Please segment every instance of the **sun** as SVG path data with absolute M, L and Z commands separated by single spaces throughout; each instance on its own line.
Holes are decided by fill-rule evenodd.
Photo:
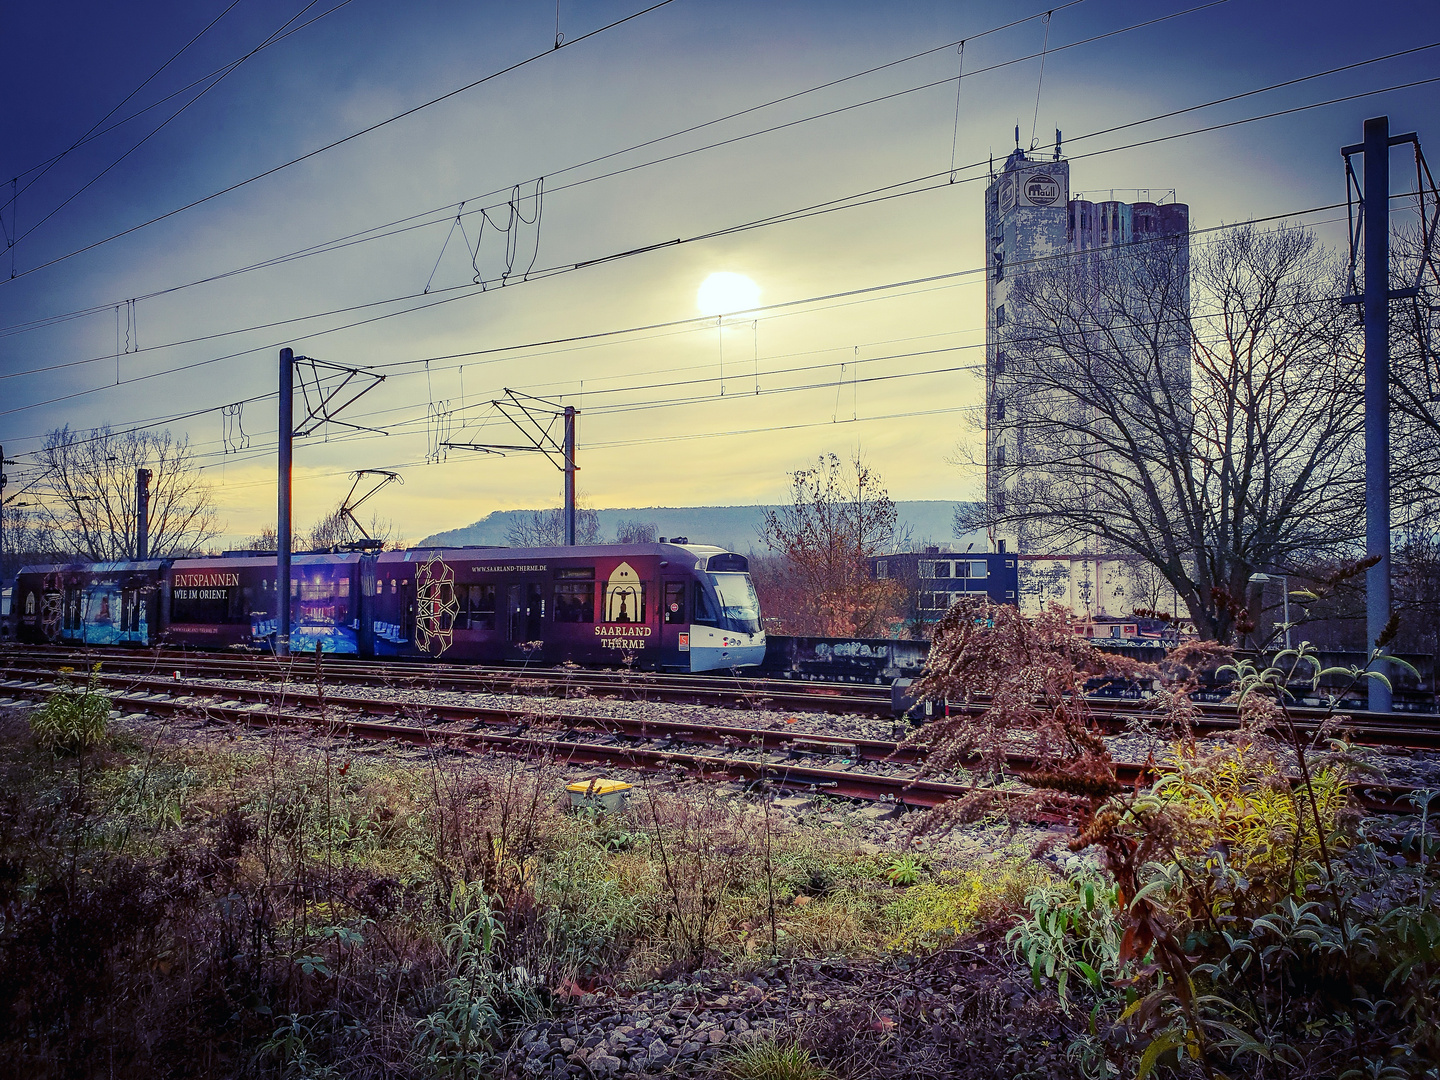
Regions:
M 721 316 L 751 310 L 757 306 L 761 291 L 758 285 L 746 275 L 732 272 L 717 272 L 709 275 L 701 285 L 697 293 L 697 306 L 701 313 L 708 316 Z

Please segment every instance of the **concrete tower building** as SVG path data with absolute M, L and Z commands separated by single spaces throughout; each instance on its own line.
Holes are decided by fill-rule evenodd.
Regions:
M 1053 159 L 1033 158 L 1017 146 L 985 190 L 987 276 L 986 425 L 987 502 L 996 515 L 1005 515 L 1007 494 L 1034 469 L 1025 442 L 1026 379 L 1020 368 L 1036 361 L 1033 340 L 1022 345 L 1016 340 L 1017 326 L 1025 323 L 1025 312 L 1016 310 L 1015 283 L 1027 274 L 1073 266 L 1079 261 L 1127 259 L 1126 247 L 1167 236 L 1179 246 L 1183 310 L 1174 321 L 1172 342 L 1165 344 L 1166 364 L 1182 371 L 1188 410 L 1189 206 L 1175 202 L 1094 201 L 1070 198 L 1070 165 L 1061 155 L 1059 131 Z M 991 543 L 998 551 L 1026 551 L 1027 542 L 1021 531 L 1001 525 L 992 530 Z M 1073 537 L 1072 550 L 1094 551 L 1085 538 Z M 1061 554 L 1050 550 L 1026 554 Z

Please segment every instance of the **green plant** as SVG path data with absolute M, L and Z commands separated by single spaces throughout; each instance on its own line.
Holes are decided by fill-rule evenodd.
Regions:
M 98 692 L 100 664 L 95 663 L 84 687 L 76 687 L 72 681 L 73 668 L 60 668 L 61 687 L 50 696 L 42 707 L 30 714 L 30 729 L 41 746 L 54 752 L 79 753 L 103 742 L 108 732 L 109 698 Z
M 1067 988 L 1072 976 L 1080 976 L 1097 992 L 1126 972 L 1120 956 L 1123 931 L 1123 907 L 1118 889 L 1093 861 L 1077 860 L 1072 875 L 1063 880 L 1044 880 L 1030 887 L 1025 899 L 1028 912 L 1007 935 L 1007 941 L 1028 964 L 1037 990 L 1041 984 L 1041 975 L 1055 980 L 1062 1009 L 1069 1011 Z
M 493 956 L 504 935 L 504 927 L 492 910 L 490 897 L 479 882 L 455 885 L 449 905 L 455 920 L 445 928 L 444 947 L 451 969 L 444 1003 L 419 1022 L 414 1048 L 437 1076 L 463 1078 L 482 1077 L 500 1037 L 501 1023 L 495 1000 L 499 989 Z
M 886 877 L 892 885 L 903 886 L 910 886 L 916 884 L 920 879 L 924 866 L 923 861 L 915 855 L 905 854 L 894 859 L 886 872 Z
M 349 1038 L 368 1036 L 363 1026 L 345 1019 L 332 1010 L 315 1015 L 290 1014 L 283 1016 L 269 1037 L 260 1044 L 256 1054 L 257 1064 L 277 1066 L 281 1080 L 338 1080 L 343 1074 L 332 1064 L 326 1063 L 326 1045 Z
M 782 1042 L 769 1037 L 752 1041 L 735 1053 L 722 1060 L 718 1073 L 727 1080 L 827 1080 L 831 1075 L 829 1071 L 815 1061 L 810 1052 L 795 1042 Z
M 1024 861 L 1004 861 L 961 871 L 943 871 L 936 880 L 914 885 L 898 898 L 884 907 L 883 912 L 892 922 L 894 932 L 890 942 L 892 948 L 929 950 L 945 947 L 959 935 L 969 932 L 1008 908 L 1020 907 L 1028 890 L 1038 879 L 1038 867 Z

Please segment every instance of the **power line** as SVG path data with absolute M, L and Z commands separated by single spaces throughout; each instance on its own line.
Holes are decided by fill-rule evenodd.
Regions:
M 320 0 L 311 0 L 297 15 L 292 16 L 260 44 L 224 70 L 212 81 L 148 132 L 128 149 L 32 225 L 24 232 L 19 234 L 11 244 L 17 244 L 36 231 L 78 197 L 124 161 L 132 154 L 213 89 L 247 60 L 281 36 L 282 32 Z M 344 0 L 335 7 L 343 6 L 351 0 Z
M 847 207 L 834 205 L 838 203 L 861 205 L 883 200 L 870 198 L 866 203 L 855 203 L 854 200 L 861 199 L 898 188 L 904 188 L 943 176 L 954 176 L 950 170 L 945 170 L 869 191 L 800 209 L 715 231 L 622 252 L 580 263 L 547 268 L 536 272 L 529 276 L 538 279 L 616 259 L 641 253 L 661 247 L 710 239 L 789 220 L 800 220 L 819 212 L 828 212 L 832 209 L 842 209 Z M 1136 127 L 1149 123 L 1257 95 L 1345 71 L 1410 54 L 1440 47 L 1440 42 L 1434 42 L 1335 67 L 1293 79 L 1280 82 L 1237 94 L 1223 96 L 1199 104 L 1088 133 L 1072 137 L 1069 142 L 1074 143 L 1098 136 Z M 249 326 L 147 347 L 141 351 L 147 352 L 189 344 L 193 344 L 242 333 L 288 325 L 374 307 L 411 300 L 422 296 L 462 290 L 473 292 L 476 287 L 484 290 L 488 282 L 476 284 L 453 286 L 428 293 L 422 292 L 405 294 L 364 303 L 262 324 L 256 324 Z M 1078 155 L 1071 155 L 1071 160 L 1077 160 L 1150 144 L 1252 122 L 1262 119 L 1268 119 L 1307 109 L 1314 108 L 1399 89 L 1403 89 L 1436 81 L 1434 78 L 1376 90 L 1363 92 L 1266 114 L 1170 135 Z M 71 361 L 13 372 L 0 375 L 0 380 L 40 372 L 58 370 L 109 360 L 110 354 Z M 911 192 L 900 192 L 896 194 L 914 194 L 948 185 L 931 184 Z M 364 323 L 354 323 L 320 332 L 331 333 Z M 160 295 L 164 292 L 175 291 L 189 286 L 177 286 L 167 290 L 149 294 L 148 296 Z M 952 78 L 925 85 L 931 86 L 948 84 L 957 80 Z M 984 161 L 977 161 L 962 167 L 966 169 L 982 166 Z M 108 309 L 111 305 L 89 309 L 81 314 Z M 431 305 L 421 304 L 408 310 L 417 310 Z M 228 355 L 225 359 L 245 354 L 242 352 Z M 969 182 L 980 177 L 967 177 L 962 182 Z M 407 312 L 402 311 L 390 314 L 403 314 Z M 64 399 L 51 399 L 50 403 Z M 1062 46 L 1053 51 L 1072 46 Z M 1098 38 L 1090 38 L 1085 41 L 1092 41 Z M 268 345 L 260 348 L 269 348 L 274 346 Z M 778 126 L 784 128 L 792 124 Z M 847 106 L 846 109 L 858 106 Z M 431 225 L 437 222 L 426 222 Z M 387 315 L 380 318 L 392 317 Z M 879 98 L 870 101 L 885 99 Z
M 465 358 L 560 344 L 587 341 L 651 330 L 708 323 L 708 317 L 699 316 L 636 327 L 522 344 L 372 365 L 374 369 L 424 365 L 436 360 Z M 984 273 L 985 267 L 981 266 L 897 282 L 865 287 L 759 307 L 753 311 L 772 311 L 793 308 L 803 305 L 956 279 Z M 225 360 L 277 348 L 282 342 L 272 343 L 132 378 L 120 385 L 126 385 L 205 366 Z M 1268 215 L 1189 232 L 1192 237 L 1226 229 L 1287 219 L 1338 208 L 1344 204 L 1334 203 L 1297 211 Z M 2 411 L 1 417 L 115 388 L 105 385 Z M 374 317 L 310 335 L 319 336 L 370 323 L 418 309 L 465 298 L 460 295 L 402 311 Z M 1069 257 L 1067 252 L 1032 260 L 1036 263 Z M 1391 195 L 1392 201 L 1412 197 L 1414 192 Z M 215 411 L 231 403 L 224 403 L 201 412 Z M 1157 242 L 1153 238 L 1135 243 Z M 1088 156 L 1109 151 L 1097 151 Z
M 862 379 L 843 375 L 844 367 L 986 348 L 987 342 L 976 342 L 970 344 L 855 359 L 838 364 L 834 361 L 767 371 L 767 376 L 799 373 L 841 367 L 843 372 L 835 381 L 773 387 L 758 391 L 755 396 L 760 396 L 853 386 L 863 383 L 894 381 L 898 379 L 923 377 L 983 370 L 984 364 L 966 364 L 873 376 Z M 657 399 L 586 408 L 588 416 L 601 416 L 633 411 L 701 404 L 717 404 L 723 400 L 711 393 L 680 398 Z M 591 391 L 565 392 L 568 397 L 585 397 L 719 382 L 719 374 L 711 374 L 701 378 L 677 380 L 647 385 L 620 387 Z M 398 434 L 403 437 L 407 432 L 401 429 L 414 429 L 431 418 L 417 414 L 407 419 L 396 421 L 379 430 L 367 428 L 372 434 L 347 434 L 333 441 L 339 442 Z M 1186 314 L 1160 320 L 1161 325 L 1218 317 L 1226 313 L 1225 308 L 1210 311 Z M 368 419 L 411 410 L 410 405 L 358 414 L 357 419 Z M 233 460 L 247 460 L 252 457 L 264 456 L 271 444 L 262 444 L 253 454 Z M 1275 310 L 1290 310 L 1325 301 L 1317 300 L 1295 305 L 1283 305 Z M 481 401 L 460 411 L 488 408 L 489 401 Z M 198 456 L 229 458 L 228 452 L 223 450 Z M 976 327 L 949 333 L 978 333 L 984 327 Z M 714 365 L 693 365 L 689 370 L 700 370 Z M 1212 341 L 1221 342 L 1224 336 L 1215 336 Z M 559 384 L 538 384 L 552 387 Z M 752 395 L 740 395 L 742 400 Z
M 430 100 L 339 138 L 271 168 L 234 183 L 183 205 L 13 275 L 10 280 L 27 276 L 206 203 L 255 182 L 280 172 L 458 95 L 530 64 L 559 50 L 579 43 L 670 4 L 674 0 L 656 0 L 647 7 L 606 24 L 590 32 L 514 63 Z
M 175 98 L 238 65 L 251 54 L 247 54 L 207 73 L 125 116 L 108 126 L 93 130 L 66 150 L 41 161 L 17 175 L 16 179 L 39 169 L 44 169 L 75 149 L 114 130 Z M 337 4 L 300 24 L 268 40 L 260 48 L 267 48 L 309 27 L 350 2 L 352 0 L 341 0 Z
M 240 3 L 240 0 L 234 0 L 175 52 L 153 72 L 123 98 L 68 147 L 37 165 L 18 173 L 16 179 L 27 176 L 33 172 L 38 174 L 26 182 L 7 203 L 13 204 L 15 198 L 26 191 L 57 163 L 87 141 L 105 122 L 166 69 Z
M 433 208 L 360 231 L 186 283 L 146 293 L 133 299 L 145 300 L 257 270 L 436 225 L 502 207 L 501 203 L 488 204 L 465 211 L 464 205 L 511 191 L 512 184 L 461 201 Z M 550 195 L 761 136 L 955 82 L 1025 62 L 1041 54 L 1029 53 L 945 79 L 925 83 L 805 117 L 564 184 L 549 186 Z M 947 49 L 958 42 L 952 42 L 802 90 L 545 174 L 552 179 L 578 169 L 779 104 Z M 1228 2 L 1223 0 L 1209 2 L 1069 43 L 1050 52 L 1057 52 L 1093 43 Z M 113 302 L 0 329 L 2 336 L 110 309 Z M 1042 12 L 970 35 L 970 41 L 1045 16 L 1049 12 Z M 1346 67 L 1360 66 L 1392 57 L 1380 57 Z M 1074 1 L 1051 10 L 1060 10 L 1083 1 Z M 984 162 L 976 161 L 961 169 L 978 167 Z
M 454 203 L 450 203 L 290 252 L 189 282 L 142 294 L 134 299 L 145 300 L 245 273 L 379 239 L 453 220 L 452 211 L 469 203 L 493 197 L 511 189 L 512 184 Z M 951 46 L 951 42 L 795 92 L 574 164 L 547 174 L 552 178 L 653 145 L 783 103 L 933 54 Z M 115 303 L 105 303 L 20 324 L 0 328 L 0 336 L 36 328 L 110 309 Z M 675 159 L 671 156 L 642 163 L 613 172 L 550 188 L 551 194 Z M 1043 16 L 1039 13 L 969 35 L 977 39 Z M 733 139 L 685 151 L 681 156 L 729 144 Z M 1024 61 L 1030 57 L 1021 57 L 982 69 L 988 71 Z M 1150 24 L 1141 22 L 1100 37 L 1106 37 Z M 470 210 L 466 216 L 497 208 L 499 203 Z M 1056 11 L 1083 2 L 1073 0 Z M 445 216 L 432 220 L 422 220 L 438 214 Z M 1228 0 L 1212 0 L 1206 7 Z M 776 129 L 766 129 L 754 134 L 764 134 Z M 889 95 L 862 104 L 888 99 Z M 832 115 L 827 112 L 808 119 Z M 1189 13 L 1190 9 L 1167 18 Z

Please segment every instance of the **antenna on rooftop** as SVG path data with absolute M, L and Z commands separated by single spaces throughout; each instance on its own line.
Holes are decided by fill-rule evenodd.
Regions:
M 1017 121 L 1015 128 L 1015 139 L 1016 149 L 1018 150 L 1020 146 L 1020 127 Z
M 1062 155 L 1062 133 L 1060 128 L 1055 129 L 1055 138 L 1054 159 L 1058 161 Z

